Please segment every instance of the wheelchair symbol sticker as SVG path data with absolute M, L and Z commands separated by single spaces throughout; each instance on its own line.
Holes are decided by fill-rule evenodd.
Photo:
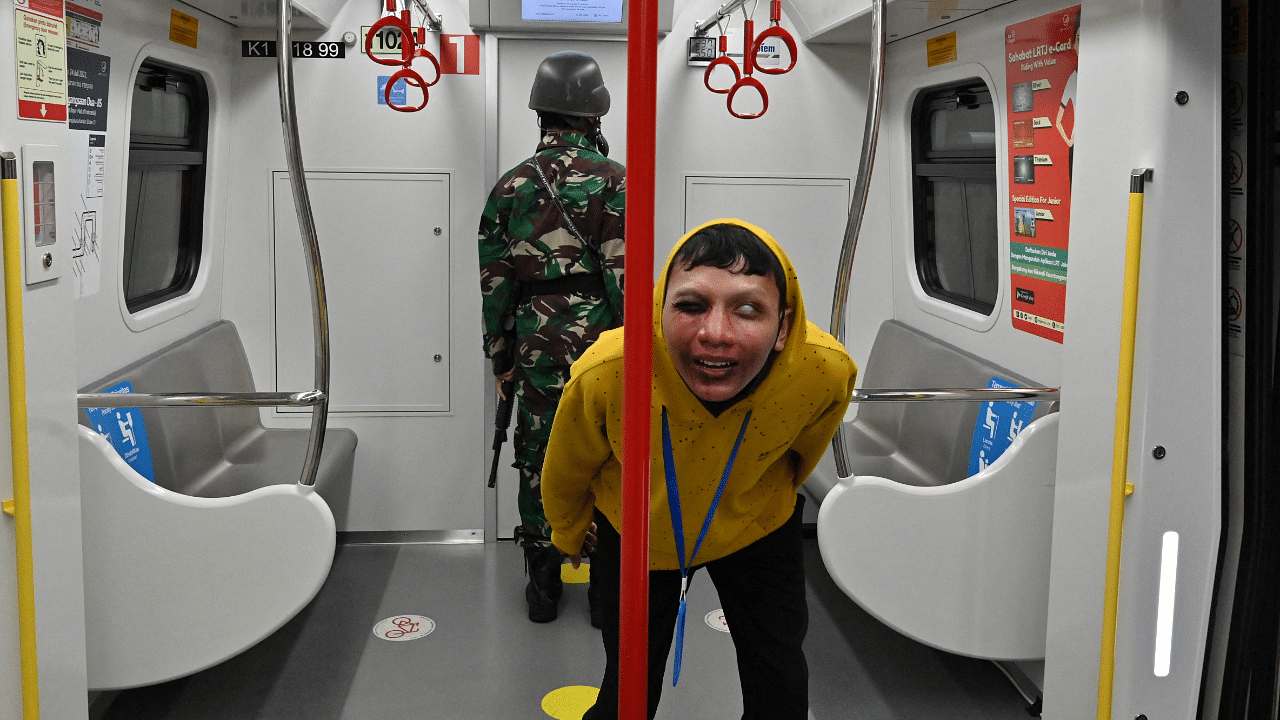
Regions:
M 400 615 L 382 620 L 373 627 L 373 634 L 382 639 L 392 641 L 405 641 L 414 640 L 424 637 L 434 631 L 436 625 L 432 619 L 419 615 Z

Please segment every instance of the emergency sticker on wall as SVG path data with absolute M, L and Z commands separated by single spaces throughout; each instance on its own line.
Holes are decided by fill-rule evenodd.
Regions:
M 66 61 L 64 27 L 60 11 L 57 19 L 21 10 L 15 10 L 17 78 L 16 89 L 19 118 L 25 119 L 62 122 L 66 120 Z
M 373 633 L 379 638 L 390 641 L 405 641 L 414 640 L 424 637 L 434 631 L 436 625 L 432 619 L 419 615 L 400 615 L 382 620 L 374 626 Z
M 192 48 L 197 48 L 199 22 L 198 18 L 187 15 L 177 10 L 171 10 L 169 40 L 176 43 L 185 45 Z
M 151 482 L 155 482 L 155 478 L 144 419 L 138 408 L 124 407 L 115 408 L 86 408 L 86 413 L 90 427 L 107 439 L 130 467 Z M 133 393 L 131 382 L 124 381 L 102 391 L 106 393 Z
M 975 425 L 968 472 L 970 476 L 977 474 L 999 458 L 1034 416 L 1037 403 L 1033 401 L 988 401 L 981 404 Z M 992 377 L 987 388 L 1016 388 L 1020 385 L 999 377 Z
M 730 632 L 724 613 L 722 609 L 717 609 L 708 613 L 704 619 L 708 626 L 715 630 L 726 633 Z

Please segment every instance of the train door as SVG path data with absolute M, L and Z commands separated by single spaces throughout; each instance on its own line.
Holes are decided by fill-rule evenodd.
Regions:
M 559 51 L 577 51 L 591 55 L 599 63 L 611 100 L 610 110 L 602 121 L 602 130 L 610 145 L 610 158 L 626 165 L 626 98 L 627 92 L 626 43 L 611 39 L 556 39 L 511 37 L 498 35 L 489 38 L 492 45 L 490 67 L 491 99 L 497 111 L 489 114 L 491 147 L 496 147 L 496 161 L 488 169 L 488 188 L 492 186 L 501 175 L 529 157 L 535 149 L 540 137 L 536 113 L 528 108 L 530 87 L 537 67 L 546 56 Z M 516 500 L 518 489 L 518 473 L 510 466 L 513 461 L 512 442 L 503 446 L 496 493 L 493 497 L 497 537 L 510 537 L 511 529 L 520 524 Z M 482 369 L 487 396 L 492 407 L 494 392 L 491 367 L 486 360 Z

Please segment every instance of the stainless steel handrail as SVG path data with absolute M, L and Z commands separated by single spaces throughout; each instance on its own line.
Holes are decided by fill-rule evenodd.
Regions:
M 704 22 L 695 25 L 695 35 L 700 36 L 704 36 L 710 28 L 716 26 L 721 19 L 727 16 L 745 4 L 746 0 L 731 0 L 719 8 L 714 15 Z
M 884 25 L 887 0 L 872 0 L 872 19 L 873 51 L 870 71 L 867 112 L 860 162 L 842 247 L 836 282 L 831 319 L 831 333 L 842 345 L 846 340 L 845 316 L 854 257 L 866 206 L 879 131 L 887 38 Z M 839 476 L 846 477 L 852 473 L 850 456 L 842 430 L 833 437 L 833 450 Z
M 323 392 L 313 390 L 293 393 L 271 392 L 207 393 L 82 393 L 77 396 L 78 408 L 121 407 L 184 407 L 217 406 L 253 406 L 264 407 L 287 406 L 316 406 L 326 398 Z
M 857 403 L 880 402 L 909 402 L 932 401 L 973 402 L 989 401 L 998 402 L 1009 402 L 1022 400 L 1055 401 L 1060 400 L 1060 391 L 1054 388 L 940 388 L 938 389 L 858 389 L 853 392 L 851 402 Z
M 278 31 L 278 66 L 279 92 L 287 162 L 294 201 L 308 264 L 308 277 L 311 293 L 314 337 L 315 341 L 315 384 L 321 398 L 313 408 L 312 422 L 304 467 L 299 483 L 304 486 L 313 486 L 315 482 L 327 423 L 329 384 L 329 345 L 327 307 L 319 245 L 307 187 L 300 146 L 294 97 L 294 82 L 292 68 L 292 53 L 286 50 L 291 47 L 291 0 L 279 0 Z

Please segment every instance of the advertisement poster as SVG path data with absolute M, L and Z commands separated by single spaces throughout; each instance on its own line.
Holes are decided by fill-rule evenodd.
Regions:
M 1005 28 L 1010 188 L 1010 254 L 1013 327 L 1062 344 L 1063 340 L 1068 268 L 1068 251 L 1079 38 L 1079 5 Z
M 17 82 L 18 118 L 62 122 L 66 120 L 66 95 L 64 22 L 61 18 L 61 3 L 57 19 L 19 9 L 15 11 Z

